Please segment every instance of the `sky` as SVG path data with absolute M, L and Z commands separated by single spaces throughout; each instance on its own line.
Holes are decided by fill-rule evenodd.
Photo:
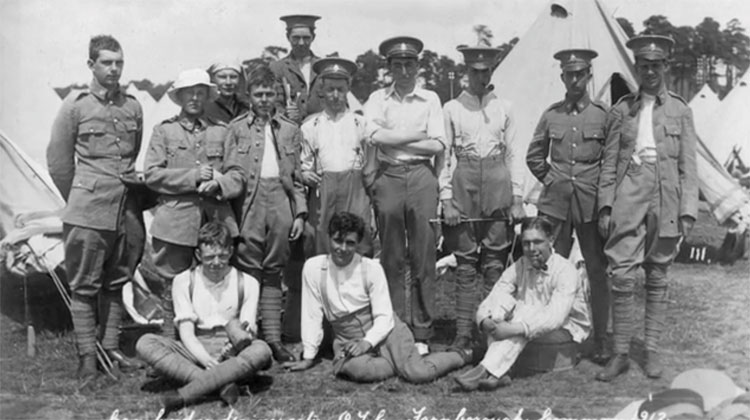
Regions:
M 51 102 L 49 90 L 75 83 L 87 83 L 92 76 L 86 66 L 88 39 L 95 34 L 106 33 L 114 35 L 122 43 L 126 62 L 122 81 L 149 79 L 156 83 L 171 81 L 185 68 L 206 68 L 215 60 L 256 58 L 267 45 L 288 46 L 280 15 L 302 13 L 321 15 L 313 50 L 320 57 L 336 51 L 343 57 L 352 59 L 369 49 L 376 50 L 381 40 L 398 35 L 413 35 L 423 40 L 426 48 L 460 61 L 460 54 L 454 49 L 459 44 L 475 44 L 474 25 L 485 24 L 493 31 L 495 44 L 501 44 L 516 36 L 521 37 L 541 12 L 551 4 L 549 0 L 280 0 L 273 1 L 229 0 L 0 0 L 0 128 L 13 138 L 42 143 L 48 138 L 49 126 L 59 103 Z M 750 26 L 750 0 L 601 0 L 614 16 L 628 18 L 640 32 L 643 20 L 654 14 L 666 15 L 674 25 L 698 25 L 706 15 L 712 17 L 723 26 L 732 18 L 738 18 L 745 27 Z M 44 145 L 37 144 L 32 154 L 36 159 Z M 572 0 L 558 0 L 563 4 Z

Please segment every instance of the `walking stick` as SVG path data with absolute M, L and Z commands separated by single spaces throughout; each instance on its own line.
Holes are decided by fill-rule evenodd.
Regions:
M 72 317 L 71 306 L 71 298 L 62 281 L 46 258 L 43 256 L 39 256 L 33 248 L 29 246 L 34 256 L 49 272 L 53 280 L 53 282 Z M 105 373 L 113 379 L 117 381 L 117 377 L 111 372 L 114 366 L 112 361 L 97 338 L 96 343 L 97 359 L 99 363 L 105 371 Z

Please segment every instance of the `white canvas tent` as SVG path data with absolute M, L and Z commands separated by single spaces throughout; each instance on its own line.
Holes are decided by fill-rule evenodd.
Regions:
M 600 0 L 567 0 L 553 2 L 542 13 L 493 74 L 492 81 L 499 96 L 511 101 L 517 129 L 516 153 L 525 156 L 536 125 L 543 111 L 550 105 L 564 98 L 565 90 L 560 78 L 559 62 L 553 58 L 555 52 L 568 48 L 588 48 L 597 51 L 599 55 L 593 62 L 593 76 L 589 89 L 593 97 L 609 105 L 624 87 L 634 91 L 637 86 L 631 55 L 625 46 L 626 36 L 611 14 L 603 6 Z M 701 191 L 709 204 L 713 214 L 719 223 L 727 222 L 744 230 L 750 220 L 750 198 L 714 157 L 717 151 L 712 144 L 710 150 L 700 141 L 698 148 L 697 164 Z M 747 127 L 750 122 L 750 101 L 746 84 L 736 88 L 734 103 L 740 110 L 735 117 L 738 125 L 740 121 Z M 540 188 L 539 184 L 527 168 L 525 183 L 526 199 L 532 203 L 536 201 Z M 715 120 L 727 106 L 728 96 L 713 115 Z M 750 129 L 745 128 L 745 139 Z M 750 145 L 745 151 L 750 153 Z
M 599 0 L 564 0 L 552 2 L 540 15 L 496 70 L 493 75 L 492 81 L 499 96 L 511 101 L 516 122 L 516 142 L 518 146 L 516 153 L 525 156 L 535 128 L 544 110 L 552 104 L 564 98 L 565 88 L 561 81 L 559 62 L 552 57 L 558 51 L 569 48 L 584 48 L 596 50 L 599 55 L 593 62 L 593 76 L 589 85 L 589 90 L 594 98 L 611 106 L 611 97 L 617 97 L 636 89 L 637 85 L 634 74 L 630 52 L 624 45 L 627 38 L 617 22 Z M 538 198 L 539 188 L 531 173 L 527 170 L 525 184 L 526 198 L 533 202 Z
M 693 97 L 689 103 L 689 105 L 693 113 L 695 127 L 698 134 L 701 138 L 706 139 L 711 125 L 713 125 L 711 121 L 712 114 L 714 113 L 721 103 L 721 101 L 718 97 L 708 85 L 709 84 L 704 84 L 697 94 Z
M 720 163 L 724 164 L 729 158 L 734 148 L 740 148 L 740 157 L 746 164 L 750 164 L 750 85 L 750 71 L 748 71 L 741 80 L 729 93 L 715 110 L 709 120 L 711 124 L 705 129 L 706 133 L 701 133 L 702 137 Z

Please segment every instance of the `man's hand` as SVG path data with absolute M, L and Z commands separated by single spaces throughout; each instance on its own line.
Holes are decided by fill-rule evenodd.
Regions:
M 497 325 L 495 321 L 488 317 L 481 321 L 480 326 L 480 330 L 485 334 L 489 336 L 493 335 L 495 330 L 497 327 Z
M 495 328 L 490 335 L 492 337 L 496 340 L 501 340 L 510 338 L 516 336 L 523 335 L 524 333 L 523 325 L 519 323 L 515 322 L 499 321 L 501 322 L 495 322 Z
M 693 228 L 695 221 L 691 216 L 681 216 L 679 220 L 680 224 L 680 231 L 685 238 L 689 236 Z
M 515 195 L 513 197 L 513 203 L 511 207 L 510 212 L 511 219 L 513 224 L 521 223 L 526 216 L 523 206 L 523 200 L 521 196 Z
M 301 359 L 303 360 L 296 361 L 286 362 L 282 364 L 281 367 L 290 371 L 299 371 L 306 370 L 310 368 L 314 365 L 314 359 Z
M 198 361 L 204 366 L 205 369 L 211 369 L 217 366 L 218 366 L 219 362 L 218 360 L 214 358 L 209 356 L 206 359 Z
M 297 217 L 294 221 L 289 235 L 289 239 L 293 241 L 299 239 L 303 232 L 304 228 L 304 221 L 301 217 Z
M 220 191 L 220 186 L 217 180 L 212 180 L 208 181 L 204 181 L 199 185 L 197 190 L 199 194 L 212 197 L 217 195 Z
M 598 229 L 600 234 L 604 239 L 608 238 L 609 234 L 611 208 L 605 208 L 600 211 L 598 222 Z
M 292 104 L 287 106 L 285 112 L 287 117 L 292 120 L 296 122 L 299 122 L 301 118 L 301 114 L 299 109 L 297 105 L 296 104 Z
M 363 339 L 355 340 L 350 342 L 344 347 L 343 351 L 345 356 L 350 357 L 356 357 L 366 353 L 372 348 L 372 345 L 367 341 Z
M 308 170 L 302 170 L 301 173 L 302 180 L 305 185 L 312 187 L 317 187 L 321 181 L 321 177 L 316 172 Z
M 445 224 L 449 226 L 455 226 L 459 224 L 460 220 L 460 213 L 453 204 L 451 199 L 442 199 L 443 212 L 443 216 Z
M 213 179 L 214 171 L 214 170 L 210 165 L 206 164 L 202 164 L 199 168 L 200 174 L 200 181 L 209 181 Z

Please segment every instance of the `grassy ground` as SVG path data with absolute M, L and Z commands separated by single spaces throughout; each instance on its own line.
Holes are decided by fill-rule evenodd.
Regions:
M 464 408 L 464 417 L 494 417 L 501 411 L 515 414 L 522 408 L 541 411 L 550 406 L 571 418 L 593 418 L 612 417 L 630 402 L 666 388 L 678 373 L 691 368 L 706 367 L 724 371 L 740 386 L 750 388 L 750 262 L 743 260 L 732 266 L 675 264 L 671 271 L 669 327 L 664 342 L 666 371 L 663 379 L 653 381 L 645 378 L 637 363 L 612 385 L 596 382 L 592 380 L 599 367 L 583 359 L 575 370 L 515 380 L 511 387 L 488 393 L 477 392 L 469 394 L 457 392 L 449 376 L 429 384 L 416 386 L 393 379 L 375 384 L 356 384 L 336 379 L 331 374 L 331 363 L 326 360 L 304 374 L 287 373 L 275 366 L 256 382 L 253 395 L 242 397 L 232 412 L 217 401 L 209 401 L 173 415 L 169 418 L 216 419 L 252 418 L 259 419 L 328 419 L 357 420 L 369 411 L 368 419 L 374 419 L 382 409 L 382 419 L 414 419 L 416 412 L 425 407 L 420 418 L 455 419 Z M 39 333 L 36 358 L 26 357 L 26 336 L 23 327 L 4 316 L 0 322 L 0 419 L 88 419 L 113 418 L 116 409 L 120 419 L 157 419 L 158 395 L 143 372 L 123 378 L 117 382 L 101 378 L 93 389 L 77 390 L 72 376 L 77 364 L 72 334 Z M 453 283 L 442 282 L 439 287 L 441 319 L 452 318 L 450 299 L 453 294 Z M 440 323 L 439 338 L 447 343 L 452 324 L 445 320 Z M 634 359 L 638 359 L 640 341 L 636 338 L 633 343 Z M 270 382 L 266 389 L 258 389 L 260 382 Z

